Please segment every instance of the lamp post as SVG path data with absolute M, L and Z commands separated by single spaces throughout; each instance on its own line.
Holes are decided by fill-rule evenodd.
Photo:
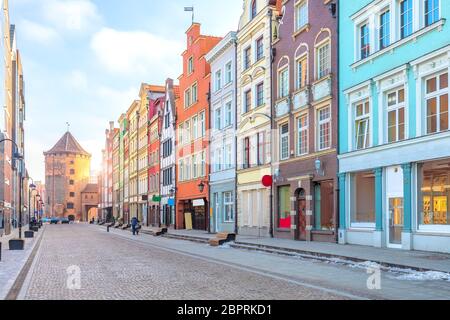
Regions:
M 37 194 L 35 198 L 38 204 L 38 208 L 41 201 L 41 197 L 40 194 Z M 38 214 L 38 210 L 36 211 L 35 209 L 34 216 L 36 221 L 40 220 L 39 219 L 39 213 L 37 217 L 36 216 L 37 212 Z
M 31 230 L 31 197 L 32 193 L 36 190 L 36 184 L 35 186 L 33 182 L 32 184 L 29 185 L 29 191 L 28 208 L 28 214 L 29 230 Z M 33 213 L 35 209 L 35 200 L 33 203 Z
M 16 150 L 13 154 L 12 156 L 13 160 L 18 160 L 20 164 L 19 185 L 19 238 L 21 241 L 22 237 L 22 187 L 23 183 L 22 172 L 23 168 L 22 167 L 23 156 L 19 153 L 19 148 L 15 141 L 6 138 L 1 140 L 0 139 L 0 143 L 8 141 L 12 143 L 14 146 Z

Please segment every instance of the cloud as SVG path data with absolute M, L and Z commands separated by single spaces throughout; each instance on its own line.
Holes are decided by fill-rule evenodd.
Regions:
M 72 88 L 76 89 L 83 90 L 83 91 L 88 89 L 88 81 L 87 77 L 85 73 L 79 70 L 74 70 L 68 75 L 67 80 L 67 84 Z
M 180 43 L 165 39 L 143 31 L 120 31 L 109 28 L 103 28 L 92 37 L 91 46 L 100 64 L 110 73 L 140 75 L 138 76 L 156 74 L 161 75 L 160 81 L 164 81 L 167 76 L 177 77 L 181 69 L 181 60 L 180 55 L 183 50 Z
M 29 20 L 23 19 L 20 23 L 20 35 L 23 36 L 26 41 L 30 41 L 42 44 L 48 45 L 52 43 L 60 41 L 60 36 L 56 30 L 52 28 Z
M 96 5 L 89 0 L 46 0 L 44 3 L 42 8 L 45 19 L 59 29 L 75 32 L 86 31 L 90 29 L 101 21 L 101 17 L 98 12 Z

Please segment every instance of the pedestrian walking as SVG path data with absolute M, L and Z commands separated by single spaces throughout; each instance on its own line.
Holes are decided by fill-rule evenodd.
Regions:
M 136 235 L 138 224 L 139 223 L 137 217 L 133 217 L 131 221 L 132 231 L 133 235 Z

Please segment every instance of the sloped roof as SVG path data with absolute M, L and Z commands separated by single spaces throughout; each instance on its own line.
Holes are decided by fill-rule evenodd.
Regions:
M 98 184 L 87 184 L 86 186 L 81 193 L 97 193 L 98 191 Z
M 63 136 L 54 146 L 53 148 L 46 152 L 44 152 L 44 155 L 53 154 L 59 154 L 63 153 L 68 154 L 77 154 L 81 155 L 92 156 L 87 152 L 86 152 L 76 140 L 70 132 L 68 130 Z

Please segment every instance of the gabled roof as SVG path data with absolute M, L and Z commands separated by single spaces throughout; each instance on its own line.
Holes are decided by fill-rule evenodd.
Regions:
M 92 156 L 87 152 L 86 152 L 76 140 L 70 132 L 68 130 L 63 136 L 54 146 L 53 148 L 46 152 L 44 152 L 44 155 L 59 154 L 76 154 L 88 156 Z

